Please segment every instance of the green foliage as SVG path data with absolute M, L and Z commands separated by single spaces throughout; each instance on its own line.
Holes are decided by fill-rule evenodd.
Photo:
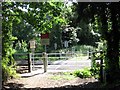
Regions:
M 26 43 L 27 42 L 22 40 L 22 42 L 18 41 L 16 44 L 15 49 L 17 52 L 28 52 L 28 48 L 27 50 L 28 47 L 28 44 Z
M 45 51 L 45 48 L 42 44 L 41 46 L 41 42 L 40 44 L 41 40 L 40 37 L 36 37 L 35 40 L 36 44 L 36 48 L 35 51 L 41 53 Z
M 69 16 L 70 11 L 65 7 L 63 2 L 25 2 L 27 3 L 21 2 L 22 3 L 17 2 L 19 3 L 10 3 L 13 5 L 13 9 L 15 7 L 17 8 L 12 10 L 17 13 L 18 16 L 16 16 L 19 22 L 20 23 L 13 22 L 13 35 L 17 37 L 19 41 L 23 41 L 22 40 L 28 43 L 28 41 L 34 38 L 35 38 L 36 42 L 36 52 L 42 52 L 43 50 L 43 48 L 41 44 L 40 43 L 40 37 L 39 37 L 41 33 L 44 33 L 49 32 L 50 34 L 50 45 L 49 47 L 53 49 L 54 47 L 53 43 L 54 44 L 56 42 L 58 46 L 58 48 L 60 48 L 62 47 L 61 40 L 61 36 L 62 26 L 66 25 L 68 21 L 67 15 L 65 18 L 65 14 L 68 14 Z M 16 9 L 17 9 L 18 12 L 16 12 Z M 27 10 L 22 10 L 25 9 Z M 15 44 L 17 43 L 16 41 Z
M 13 48 L 13 41 L 17 39 L 16 37 L 12 36 L 12 29 L 13 23 L 15 19 L 16 18 L 14 18 L 9 14 L 12 14 L 11 10 L 9 9 L 11 8 L 5 8 L 8 7 L 12 7 L 12 3 L 5 3 L 1 4 L 3 5 L 3 13 L 2 11 L 3 15 L 3 19 L 2 30 L 3 28 L 2 33 L 2 74 L 3 78 L 2 76 L 3 82 L 4 82 L 10 78 L 10 77 L 14 77 L 14 76 L 16 73 L 14 66 L 15 64 L 14 60 L 13 55 L 15 52 L 15 50 Z
M 89 23 L 87 23 L 83 20 L 81 20 L 79 24 L 79 25 L 76 26 L 80 28 L 77 30 L 77 37 L 79 40 L 78 44 L 81 45 L 87 45 L 96 46 L 96 42 L 100 41 L 99 40 L 99 38 L 98 33 L 95 33 L 93 28 L 92 27 L 91 29 L 92 25 L 91 26 L 87 24 Z
M 31 3 L 26 3 L 29 5 L 28 12 L 29 13 L 25 13 L 26 15 L 26 17 L 24 19 L 35 28 L 35 30 L 43 33 L 47 32 L 51 32 L 51 30 L 54 24 L 55 25 L 59 24 L 60 25 L 65 22 L 65 19 L 62 18 L 62 13 L 59 13 L 63 11 L 63 7 L 64 3 L 58 2 L 33 2 Z M 29 19 L 27 18 L 30 17 Z
M 4 60 L 4 62 L 2 62 L 2 78 L 3 78 L 3 82 L 6 82 L 9 79 L 18 77 L 17 73 L 16 73 L 16 69 L 14 65 L 9 65 L 7 64 L 7 59 L 1 59 Z M 9 62 L 8 63 L 9 63 Z M 8 66 L 7 65 L 8 65 Z
M 35 38 L 36 42 L 37 42 L 36 47 L 37 45 L 36 51 L 41 52 L 43 51 L 43 48 L 40 43 L 40 40 L 37 34 L 49 32 L 51 33 L 50 40 L 51 38 L 50 44 L 53 50 L 54 44 L 56 42 L 59 50 L 62 46 L 61 35 L 62 30 L 64 29 L 63 27 L 69 24 L 71 28 L 72 27 L 76 28 L 77 27 L 81 29 L 77 29 L 77 38 L 79 38 L 79 44 L 81 45 L 83 44 L 96 46 L 96 40 L 98 43 L 99 39 L 99 36 L 101 36 L 101 40 L 106 40 L 107 42 L 100 43 L 98 44 L 99 48 L 97 49 L 102 49 L 106 51 L 107 48 L 107 52 L 108 53 L 104 54 L 105 63 L 106 63 L 106 67 L 110 69 L 111 73 L 113 68 L 115 68 L 115 71 L 118 71 L 119 67 L 119 38 L 118 40 L 119 34 L 119 28 L 120 20 L 119 16 L 120 8 L 119 10 L 120 5 L 116 3 L 79 3 L 75 4 L 77 8 L 73 7 L 64 6 L 64 3 L 60 2 L 4 2 L 2 5 L 2 10 L 3 10 L 2 14 L 3 18 L 2 27 L 3 31 L 2 32 L 2 53 L 3 61 L 2 59 L 3 74 L 7 74 L 4 76 L 6 76 L 3 80 L 12 75 L 11 73 L 13 72 L 9 71 L 11 70 L 14 71 L 13 67 L 15 63 L 13 58 L 12 56 L 15 52 L 14 48 L 13 47 L 20 52 L 23 51 L 27 52 L 28 51 L 27 46 L 28 48 L 28 41 L 34 38 Z M 76 32 L 73 31 L 73 35 L 72 40 L 76 40 Z M 18 42 L 14 42 L 18 37 L 18 41 L 21 41 L 21 48 L 18 44 Z M 88 51 L 87 49 L 81 50 L 83 49 L 79 49 L 79 50 L 87 52 Z M 105 45 L 108 47 L 101 47 Z M 8 65 L 10 70 L 6 70 L 9 68 L 7 67 Z M 18 45 L 13 45 L 13 43 Z M 97 57 L 100 55 L 96 55 Z M 75 10 L 77 11 L 72 11 Z M 80 47 L 83 48 L 85 47 Z M 6 75 L 9 74 L 11 75 Z
M 92 61 L 92 65 L 91 70 L 92 74 L 94 77 L 99 79 L 100 77 L 100 64 L 102 58 L 103 61 L 103 65 L 105 65 L 105 55 L 106 57 L 105 53 L 100 53 L 100 51 L 96 52 L 98 51 L 96 51 L 92 53 L 91 59 Z M 107 66 L 106 64 L 105 69 Z
M 72 47 L 76 50 L 74 51 L 79 51 L 78 55 L 79 53 L 81 57 L 81 55 L 86 56 L 87 55 L 89 50 L 92 51 L 93 51 L 97 48 L 89 45 L 76 45 L 78 46 L 74 46 Z
M 109 73 L 109 77 L 106 77 L 108 81 L 106 82 L 111 82 L 117 80 L 118 78 L 116 77 L 117 75 L 116 71 L 117 72 L 118 72 L 120 68 L 119 63 L 119 47 L 120 49 L 119 43 L 120 39 L 118 39 L 119 35 L 119 28 L 120 30 L 119 26 L 120 20 L 119 14 L 120 16 L 120 5 L 119 3 L 115 3 L 107 2 L 105 3 L 80 3 L 74 4 L 76 7 L 76 12 L 78 16 L 77 19 L 78 21 L 75 23 L 81 22 L 83 19 L 87 24 L 91 24 L 90 29 L 91 30 L 96 34 L 97 32 L 101 39 L 102 40 L 106 40 L 106 46 L 108 46 L 104 48 L 106 48 L 105 53 L 107 53 L 103 56 L 105 56 L 104 60 L 105 58 L 106 69 L 107 67 L 107 72 Z
M 95 48 L 95 47 L 88 45 L 78 45 L 73 47 L 77 50 L 75 51 L 80 51 L 80 50 L 84 52 L 87 52 L 90 48 L 90 50 L 94 50 Z
M 93 76 L 98 79 L 100 78 L 100 67 L 95 66 L 97 67 L 93 68 L 90 69 L 92 70 L 90 70 L 92 74 L 92 76 Z
M 23 39 L 24 42 L 27 42 L 33 38 L 34 36 L 35 38 L 35 32 L 33 26 L 31 25 L 21 17 L 22 18 L 18 18 L 20 19 L 20 23 L 13 22 L 13 33 L 12 31 L 13 36 L 17 37 L 19 39 L 17 41 L 21 41 L 21 43 Z M 14 42 L 16 43 L 18 42 Z
M 98 42 L 98 46 L 96 50 L 98 51 L 103 50 L 101 51 L 106 51 L 107 45 L 106 44 L 106 40 L 100 40 L 102 41 Z
M 62 33 L 62 40 L 63 42 L 67 40 L 68 42 L 69 47 L 76 45 L 79 40 L 77 37 L 77 32 L 78 28 L 76 28 L 69 26 L 64 26 L 66 27 L 62 29 L 64 29 Z M 64 31 L 65 31 L 65 32 L 64 33 Z
M 15 48 L 17 52 L 27 52 L 28 50 L 28 43 L 31 39 L 35 38 L 36 42 L 37 42 L 36 46 L 37 48 L 35 49 L 39 52 L 41 52 L 43 49 L 41 45 L 39 44 L 40 42 L 40 38 L 39 40 L 38 34 L 49 32 L 53 31 L 51 30 L 60 30 L 61 26 L 67 24 L 67 18 L 64 17 L 64 12 L 66 12 L 67 13 L 64 7 L 64 3 L 60 2 L 5 2 L 2 4 L 3 8 L 2 6 L 3 13 L 2 11 L 3 19 L 3 23 L 2 28 L 3 30 L 2 35 L 3 33 L 2 40 L 2 53 L 3 61 L 2 59 L 3 75 L 3 80 L 6 80 L 13 75 L 13 77 L 15 73 L 15 69 L 14 67 L 15 63 L 13 58 L 13 54 L 15 53 Z M 60 38 L 56 41 L 60 42 Z M 56 29 L 56 27 L 60 27 L 58 28 Z M 53 43 L 52 41 L 51 43 Z M 16 40 L 17 39 L 19 40 Z M 59 46 L 59 43 L 58 44 Z
M 27 60 L 28 58 L 28 53 L 23 53 L 17 52 L 19 53 L 15 53 L 14 56 L 15 61 L 20 60 Z
M 72 74 L 77 77 L 84 78 L 88 78 L 92 77 L 90 69 L 86 68 L 83 69 L 74 71 Z

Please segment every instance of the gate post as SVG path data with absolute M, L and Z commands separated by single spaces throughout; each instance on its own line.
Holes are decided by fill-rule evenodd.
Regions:
M 92 53 L 89 48 L 89 51 L 87 51 L 88 60 L 91 59 L 92 55 L 91 55 Z
M 44 73 L 47 72 L 48 60 L 48 58 L 46 57 L 48 57 L 46 52 L 43 52 L 42 57 L 43 55 L 43 61 L 44 69 Z
M 104 68 L 103 63 L 103 58 L 101 57 L 100 68 L 100 80 L 103 84 L 104 80 L 104 72 L 103 69 L 104 71 L 103 66 Z M 101 50 L 100 53 L 102 56 L 103 52 Z
M 28 72 L 32 72 L 32 64 L 31 57 L 31 53 L 28 53 Z

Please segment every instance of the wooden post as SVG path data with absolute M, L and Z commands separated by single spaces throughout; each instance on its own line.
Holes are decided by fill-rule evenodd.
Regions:
M 91 59 L 91 53 L 90 48 L 88 52 L 87 50 L 88 60 Z
M 100 60 L 101 58 L 100 67 L 100 80 L 102 84 L 104 82 L 103 71 L 103 58 L 101 57 Z M 100 53 L 102 56 L 103 52 L 101 50 Z
M 95 53 L 93 51 L 91 54 L 91 68 L 94 68 L 95 60 L 94 61 Z
M 32 64 L 31 57 L 31 53 L 28 53 L 28 72 L 32 72 Z
M 43 52 L 43 59 L 44 69 L 44 73 L 47 72 L 48 60 L 46 52 Z

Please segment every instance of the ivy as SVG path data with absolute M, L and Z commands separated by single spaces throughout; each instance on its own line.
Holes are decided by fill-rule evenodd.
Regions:
M 12 47 L 14 46 L 12 45 L 13 41 L 17 39 L 16 37 L 12 36 L 12 27 L 13 23 L 12 25 L 14 19 L 13 16 L 10 16 L 11 13 L 9 12 L 11 12 L 10 9 L 6 8 L 7 7 L 12 5 L 10 2 L 8 3 L 4 3 L 2 4 L 3 8 L 3 19 L 2 30 L 3 28 L 2 33 L 2 74 L 3 82 L 7 81 L 10 77 L 14 77 L 16 75 L 15 66 L 14 68 L 15 63 L 14 60 L 13 55 L 15 52 L 15 51 Z M 5 13 L 9 14 L 10 15 L 4 15 Z M 7 13 L 8 12 L 10 13 Z

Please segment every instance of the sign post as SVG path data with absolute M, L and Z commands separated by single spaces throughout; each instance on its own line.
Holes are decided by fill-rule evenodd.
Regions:
M 49 45 L 49 33 L 45 33 L 47 34 L 41 34 L 41 44 L 44 45 L 45 45 L 45 52 L 47 52 L 46 46 Z
M 30 42 L 30 48 L 32 53 L 29 54 L 30 56 L 29 56 L 30 57 L 28 62 L 28 66 L 30 70 L 29 71 L 33 71 L 31 69 L 32 68 L 32 65 L 33 65 L 33 68 L 34 68 L 34 51 L 35 51 L 35 40 L 32 39 L 32 40 L 29 41 Z M 33 62 L 32 62 L 32 59 L 33 59 Z M 33 63 L 33 64 L 32 64 Z
M 49 45 L 49 33 L 45 33 L 47 34 L 41 34 L 41 44 L 44 45 L 45 45 L 45 52 L 43 52 L 43 60 L 44 68 L 44 72 L 47 72 L 48 61 L 47 56 L 47 52 L 46 54 L 47 50 L 46 46 Z
M 66 61 L 67 59 L 67 53 L 68 41 L 64 41 L 64 46 L 66 49 Z
M 49 33 L 45 33 L 47 34 L 41 34 L 41 44 L 44 45 L 49 45 Z
M 44 73 L 47 72 L 48 60 L 47 56 L 48 58 L 48 56 L 46 52 L 43 52 L 42 57 L 43 55 L 43 59 L 44 69 Z

